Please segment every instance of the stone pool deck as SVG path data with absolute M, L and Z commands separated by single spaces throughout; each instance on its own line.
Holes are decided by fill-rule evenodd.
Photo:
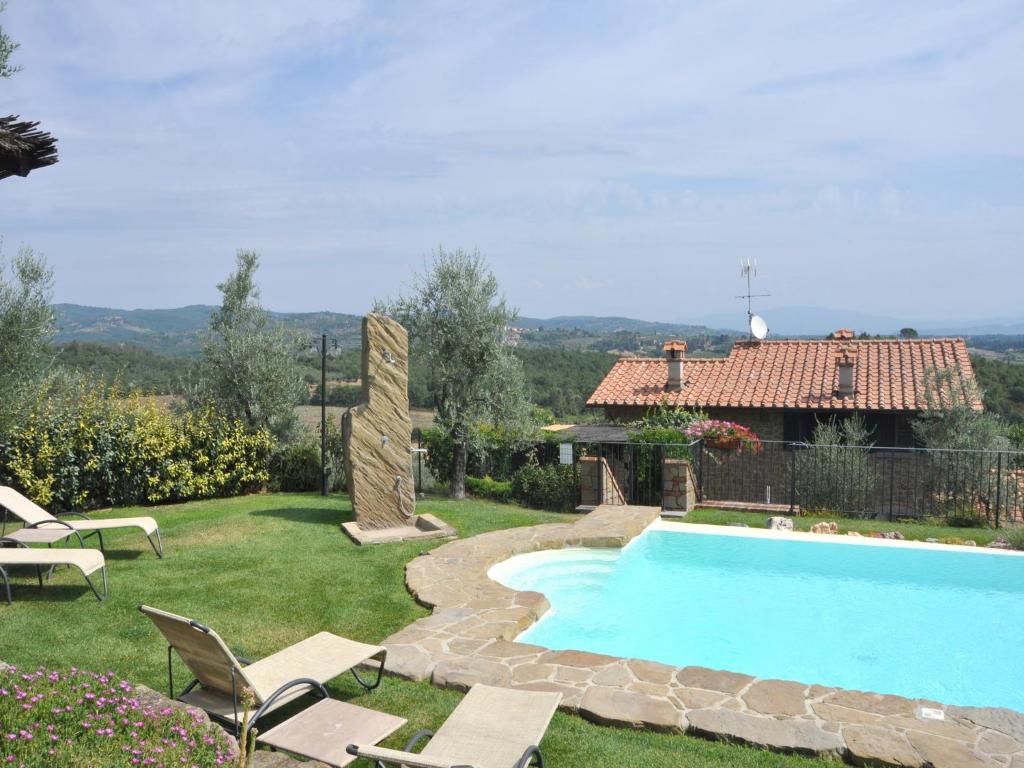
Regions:
M 417 601 L 433 612 L 386 639 L 390 674 L 462 690 L 479 683 L 563 693 L 562 709 L 601 724 L 698 735 L 789 752 L 839 757 L 852 764 L 927 768 L 1024 767 L 1024 715 L 1007 709 L 954 707 L 934 702 L 749 676 L 699 667 L 675 667 L 643 660 L 620 658 L 573 650 L 557 651 L 512 641 L 550 608 L 544 594 L 512 590 L 488 578 L 488 568 L 517 554 L 569 547 L 623 547 L 661 515 L 656 507 L 602 506 L 575 522 L 496 531 L 445 544 L 407 564 L 406 585 Z M 944 720 L 920 718 L 921 706 L 941 710 Z

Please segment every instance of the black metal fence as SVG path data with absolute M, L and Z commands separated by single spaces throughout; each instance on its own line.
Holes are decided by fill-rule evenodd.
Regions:
M 667 458 L 689 459 L 692 465 L 699 460 L 700 440 L 691 444 L 664 444 L 621 442 L 607 443 L 590 443 L 578 442 L 574 444 L 575 461 L 583 457 L 593 457 L 607 463 L 608 470 L 627 503 L 646 506 L 661 506 L 663 483 L 663 460 Z
M 735 450 L 716 450 L 699 441 L 689 446 L 628 443 L 580 444 L 576 454 L 605 457 L 613 474 L 617 475 L 628 503 L 660 506 L 662 487 L 661 462 L 667 455 L 687 457 L 692 464 L 700 503 L 727 502 L 733 504 L 766 505 L 786 512 L 826 512 L 888 520 L 933 518 L 960 525 L 978 524 L 996 526 L 1024 522 L 1024 452 L 923 449 L 918 448 L 890 449 L 764 441 Z

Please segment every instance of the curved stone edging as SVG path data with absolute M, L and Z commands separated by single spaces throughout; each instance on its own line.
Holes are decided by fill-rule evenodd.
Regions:
M 934 702 L 778 680 L 770 680 L 698 667 L 675 667 L 645 660 L 620 658 L 581 651 L 554 651 L 513 640 L 550 608 L 541 593 L 511 590 L 486 576 L 490 567 L 517 554 L 568 547 L 623 547 L 661 515 L 656 507 L 602 506 L 575 522 L 496 531 L 448 543 L 412 561 L 406 567 L 406 585 L 416 600 L 433 612 L 385 640 L 390 674 L 463 690 L 478 682 L 515 688 L 562 692 L 562 708 L 603 724 L 700 735 L 790 752 L 841 757 L 854 764 L 949 768 L 1024 768 L 1024 715 L 1007 709 L 953 707 Z M 920 705 L 943 710 L 946 720 L 923 720 L 916 715 Z

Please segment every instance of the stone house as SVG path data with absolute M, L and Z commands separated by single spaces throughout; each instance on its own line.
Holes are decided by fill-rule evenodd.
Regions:
M 965 396 L 975 397 L 978 392 L 966 344 L 961 338 L 911 339 L 856 339 L 852 330 L 840 329 L 828 340 L 773 340 L 736 342 L 728 357 L 719 359 L 686 359 L 686 341 L 667 341 L 664 358 L 621 357 L 587 401 L 589 408 L 602 408 L 609 421 L 634 421 L 659 405 L 701 409 L 714 418 L 726 419 L 748 426 L 763 440 L 810 441 L 816 422 L 861 413 L 880 447 L 909 447 L 913 445 L 911 422 L 927 405 L 924 388 L 928 370 L 953 371 L 952 384 Z M 974 407 L 981 409 L 983 404 L 975 398 Z

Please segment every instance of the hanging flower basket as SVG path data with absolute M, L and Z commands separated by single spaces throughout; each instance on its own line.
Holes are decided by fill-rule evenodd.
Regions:
M 704 420 L 691 424 L 686 430 L 686 434 L 694 439 L 702 439 L 708 448 L 726 453 L 733 452 L 740 452 L 745 448 L 755 453 L 760 452 L 762 448 L 761 441 L 755 433 L 745 426 L 724 420 Z
M 705 444 L 710 448 L 723 451 L 732 451 L 741 449 L 742 442 L 739 437 L 733 437 L 717 436 L 705 438 Z

